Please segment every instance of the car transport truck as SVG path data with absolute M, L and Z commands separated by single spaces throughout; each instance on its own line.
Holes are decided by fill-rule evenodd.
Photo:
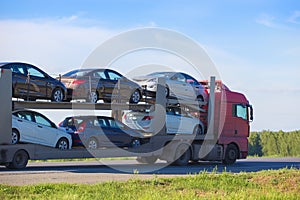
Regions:
M 151 164 L 155 163 L 157 159 L 163 160 L 176 165 L 186 165 L 190 162 L 196 162 L 201 160 L 208 161 L 217 161 L 226 164 L 234 164 L 237 159 L 243 159 L 247 157 L 248 153 L 248 139 L 250 128 L 249 124 L 253 119 L 253 110 L 247 99 L 243 94 L 231 91 L 220 81 L 215 81 L 215 77 L 211 77 L 210 81 L 204 81 L 200 82 L 207 88 L 209 94 L 209 98 L 208 102 L 198 102 L 180 101 L 177 99 L 168 99 L 165 95 L 165 80 L 161 78 L 158 81 L 156 96 L 152 103 L 146 103 L 132 104 L 112 102 L 110 103 L 89 103 L 22 101 L 12 101 L 11 74 L 11 70 L 1 70 L 0 81 L 0 148 L 0 164 L 13 169 L 20 169 L 25 168 L 29 160 L 63 159 L 78 158 L 96 158 L 119 157 L 136 157 L 138 162 L 142 163 Z M 36 144 L 11 144 L 12 125 L 11 127 L 12 111 L 16 109 L 49 109 L 55 111 L 59 109 L 68 109 L 107 110 L 111 110 L 113 118 L 121 118 L 120 113 L 125 110 L 139 110 L 152 109 L 155 116 L 160 116 L 154 118 L 152 125 L 155 132 L 149 137 L 149 141 L 145 144 L 135 148 L 104 148 L 96 149 L 76 148 L 65 150 L 61 150 Z M 167 134 L 165 125 L 166 107 L 176 106 L 196 114 L 202 120 L 205 125 L 205 133 L 200 135 L 194 134 Z

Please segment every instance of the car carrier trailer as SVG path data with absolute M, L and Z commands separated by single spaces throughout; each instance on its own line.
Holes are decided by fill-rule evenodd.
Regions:
M 221 84 L 221 89 L 215 88 L 215 79 L 213 76 L 210 81 L 208 108 L 205 114 L 207 120 L 206 133 L 202 135 L 188 134 L 170 134 L 166 133 L 165 121 L 166 111 L 166 106 L 185 106 L 191 110 L 198 112 L 204 112 L 203 107 L 205 103 L 176 101 L 176 99 L 166 99 L 164 94 L 165 88 L 165 79 L 159 79 L 156 96 L 154 104 L 144 103 L 146 104 L 106 103 L 77 103 L 63 102 L 59 103 L 49 102 L 40 102 L 12 101 L 11 70 L 2 70 L 0 80 L 0 137 L 0 164 L 9 168 L 18 169 L 25 168 L 29 159 L 30 160 L 62 159 L 81 158 L 133 157 L 137 157 L 137 162 L 151 164 L 160 159 L 178 165 L 186 165 L 191 161 L 205 160 L 208 161 L 219 161 L 225 164 L 232 164 L 238 159 L 246 158 L 248 151 L 249 121 L 252 119 L 252 108 L 243 94 L 233 92 L 228 89 L 224 89 Z M 34 109 L 49 109 L 53 110 L 62 109 L 112 110 L 114 117 L 119 118 L 121 110 L 139 110 L 152 109 L 155 115 L 160 117 L 155 117 L 152 124 L 155 134 L 149 138 L 149 142 L 136 148 L 107 148 L 93 150 L 82 148 L 75 148 L 68 150 L 60 150 L 55 148 L 34 144 L 11 144 L 11 134 L 12 130 L 11 126 L 12 110 L 21 108 Z

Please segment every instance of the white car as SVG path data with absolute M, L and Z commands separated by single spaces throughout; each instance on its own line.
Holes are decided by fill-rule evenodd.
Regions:
M 20 142 L 38 144 L 58 148 L 63 150 L 67 149 L 71 149 L 72 145 L 72 140 L 71 135 L 60 129 L 58 129 L 56 125 L 45 116 L 37 112 L 29 110 L 18 110 L 12 112 L 12 144 L 16 144 Z
M 191 134 L 200 135 L 204 134 L 204 126 L 202 122 L 197 118 L 193 116 L 187 112 L 179 108 L 176 107 L 166 108 L 166 129 L 167 134 Z M 122 118 L 122 122 L 131 128 L 141 130 L 149 133 L 153 133 L 153 129 L 151 127 L 152 119 L 155 117 L 153 113 L 148 112 L 132 111 L 125 111 Z
M 204 101 L 206 102 L 208 99 L 208 93 L 204 87 L 194 78 L 187 74 L 180 72 L 156 72 L 147 75 L 147 76 L 134 77 L 133 80 L 140 84 L 144 89 L 145 87 L 145 92 L 146 96 L 155 96 L 157 88 L 157 83 L 159 77 L 165 78 L 166 82 L 166 92 L 165 90 L 166 97 L 175 97 L 179 99 L 184 99 Z

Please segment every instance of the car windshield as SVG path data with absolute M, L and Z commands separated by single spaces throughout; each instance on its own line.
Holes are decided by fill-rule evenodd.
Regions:
M 167 77 L 167 78 L 173 75 L 175 73 L 171 72 L 156 72 L 149 74 L 146 76 L 150 76 L 163 77 Z
M 63 75 L 63 77 L 80 77 L 85 76 L 88 72 L 89 74 L 90 70 L 74 70 L 72 71 L 71 71 Z

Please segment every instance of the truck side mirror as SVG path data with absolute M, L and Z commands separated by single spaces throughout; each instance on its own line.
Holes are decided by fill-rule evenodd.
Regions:
M 253 109 L 252 105 L 249 105 L 250 111 L 250 121 L 253 121 L 254 117 L 253 116 Z

